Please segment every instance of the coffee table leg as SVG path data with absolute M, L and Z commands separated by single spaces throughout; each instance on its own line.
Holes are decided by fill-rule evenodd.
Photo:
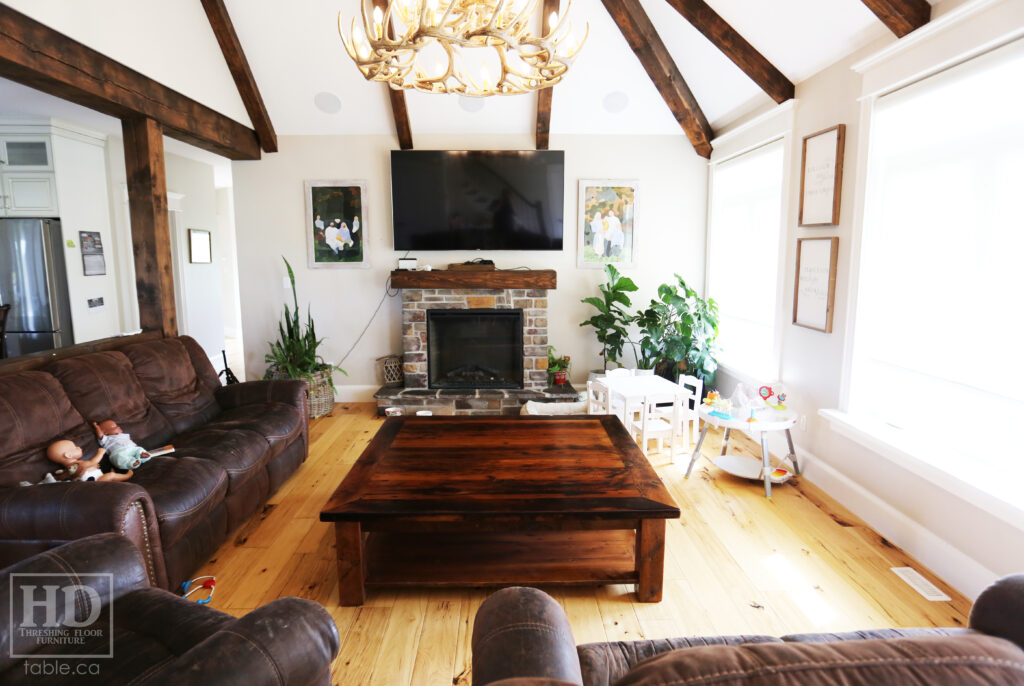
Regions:
M 664 519 L 642 519 L 636 534 L 636 542 L 635 561 L 638 577 L 636 589 L 637 600 L 641 602 L 658 602 L 662 601 L 665 545 L 665 530 L 666 524 Z
M 338 565 L 339 591 L 339 601 L 341 606 L 357 606 L 363 604 L 365 600 L 363 538 L 360 524 L 356 522 L 335 522 L 335 528 Z

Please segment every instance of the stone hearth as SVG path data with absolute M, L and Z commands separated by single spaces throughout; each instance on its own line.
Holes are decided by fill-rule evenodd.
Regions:
M 514 390 L 492 389 L 471 390 L 433 389 L 410 389 L 399 386 L 384 386 L 375 395 L 379 415 L 383 415 L 386 407 L 401 407 L 407 416 L 426 409 L 436 415 L 482 415 L 519 414 L 524 403 L 530 400 L 546 402 L 572 402 L 578 400 L 578 393 L 569 383 L 564 385 L 534 390 Z

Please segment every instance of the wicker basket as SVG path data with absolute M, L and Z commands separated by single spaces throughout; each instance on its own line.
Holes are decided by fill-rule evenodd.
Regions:
M 309 418 L 314 419 L 331 413 L 334 405 L 334 393 L 331 372 L 330 368 L 312 373 L 312 379 L 309 383 L 309 394 L 308 398 Z M 266 379 L 283 379 L 290 378 L 284 373 L 275 369 L 267 369 Z

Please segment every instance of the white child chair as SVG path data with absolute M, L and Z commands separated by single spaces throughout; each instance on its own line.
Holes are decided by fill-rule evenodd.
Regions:
M 685 400 L 679 395 L 645 396 L 639 411 L 639 417 L 631 421 L 630 432 L 637 441 L 645 456 L 649 455 L 650 440 L 656 441 L 658 453 L 663 451 L 665 439 L 669 441 L 671 459 L 675 461 L 676 445 L 676 437 L 680 435 L 680 427 L 684 436 L 687 426 Z M 665 408 L 664 403 L 670 403 L 669 407 Z M 664 405 L 659 408 L 659 403 Z M 688 440 L 684 445 L 688 445 Z
M 703 393 L 703 381 L 696 376 L 686 375 L 680 375 L 677 382 L 679 386 L 688 392 L 689 396 L 682 409 L 679 421 L 684 423 L 679 427 L 683 440 L 683 445 L 688 449 L 690 442 L 690 435 L 695 441 L 700 434 L 698 409 L 702 401 Z M 663 404 L 658 410 L 657 416 L 663 419 L 670 420 L 672 415 L 672 408 Z

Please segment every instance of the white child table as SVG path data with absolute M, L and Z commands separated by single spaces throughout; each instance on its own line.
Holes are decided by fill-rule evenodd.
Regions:
M 701 454 L 701 448 L 710 426 L 725 428 L 720 456 L 712 462 L 729 473 L 739 477 L 759 480 L 763 479 L 766 497 L 771 498 L 772 476 L 773 468 L 770 462 L 767 440 L 768 433 L 774 431 L 785 431 L 789 452 L 785 459 L 790 460 L 797 475 L 800 471 L 790 430 L 797 422 L 797 415 L 787 410 L 778 410 L 765 406 L 754 411 L 755 422 L 748 421 L 750 414 L 749 408 L 744 416 L 739 416 L 739 411 L 728 419 L 714 415 L 715 408 L 702 404 L 698 409 L 699 417 L 705 422 L 693 453 L 685 477 L 689 477 L 695 463 Z M 730 433 L 734 429 L 742 430 L 756 440 L 760 440 L 762 455 L 760 462 L 754 458 L 727 454 Z

